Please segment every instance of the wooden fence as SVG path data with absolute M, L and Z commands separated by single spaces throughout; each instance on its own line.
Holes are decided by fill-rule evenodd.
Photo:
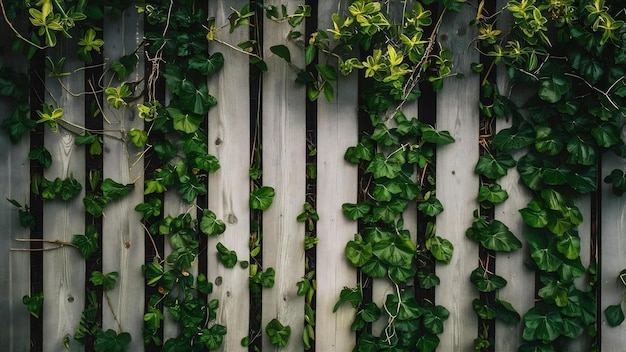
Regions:
M 404 109 L 407 116 L 418 116 L 419 104 L 436 104 L 436 128 L 449 131 L 457 142 L 437 149 L 436 193 L 446 210 L 437 217 L 437 231 L 454 244 L 455 250 L 451 263 L 436 267 L 442 283 L 435 289 L 435 302 L 450 310 L 438 351 L 471 351 L 479 327 L 471 302 L 478 294 L 468 280 L 479 259 L 479 247 L 464 234 L 472 221 L 480 178 L 473 172 L 479 153 L 478 77 L 468 66 L 479 59 L 471 44 L 475 34 L 468 24 L 475 14 L 469 6 L 464 12 L 448 15 L 439 32 L 439 42 L 454 52 L 455 71 L 466 74 L 464 79 L 448 79 L 435 101 L 421 101 Z M 304 225 L 296 221 L 306 197 L 307 110 L 306 93 L 284 61 L 268 51 L 270 46 L 285 43 L 288 27 L 270 22 L 263 25 L 264 53 L 270 72 L 264 76 L 260 99 L 263 183 L 276 189 L 273 205 L 263 214 L 263 264 L 276 270 L 276 285 L 263 291 L 262 326 L 275 317 L 292 329 L 291 341 L 284 351 L 302 351 L 304 298 L 296 295 L 296 284 L 305 273 Z M 221 281 L 212 295 L 221 301 L 217 321 L 229 328 L 223 346 L 224 351 L 248 351 L 239 341 L 249 333 L 249 311 L 248 270 L 241 268 L 226 269 L 216 258 L 215 244 L 220 241 L 243 257 L 249 252 L 250 217 L 249 186 L 251 112 L 258 102 L 250 93 L 249 58 L 215 42 L 212 49 L 223 53 L 226 65 L 210 82 L 209 89 L 219 102 L 209 113 L 208 126 L 209 152 L 219 158 L 222 168 L 208 179 L 208 205 L 227 226 L 222 237 L 208 239 L 206 267 L 197 267 L 212 282 Z M 356 342 L 350 327 L 355 311 L 347 305 L 332 313 L 342 287 L 355 287 L 360 277 L 343 255 L 344 247 L 357 231 L 357 223 L 344 217 L 341 204 L 357 200 L 357 167 L 343 160 L 344 150 L 358 141 L 357 78 L 353 76 L 338 79 L 335 101 L 318 100 L 315 109 L 317 156 L 316 207 L 320 218 L 315 229 L 320 242 L 316 247 L 316 351 L 350 351 Z M 31 350 L 31 320 L 21 298 L 40 289 L 46 293 L 41 319 L 44 344 L 34 348 L 61 352 L 63 340 L 72 336 L 85 306 L 85 262 L 76 250 L 67 248 L 43 252 L 38 268 L 33 266 L 29 252 L 11 250 L 28 247 L 15 239 L 30 237 L 29 231 L 19 226 L 16 208 L 4 200 L 0 202 L 0 287 L 0 315 L 5 317 L 5 328 L 0 329 L 0 340 L 7 351 Z M 111 309 L 102 310 L 102 327 L 130 332 L 133 337 L 130 351 L 143 351 L 142 334 L 145 280 L 139 267 L 144 264 L 147 239 L 134 205 L 143 201 L 145 159 L 128 145 L 110 137 L 104 137 L 103 176 L 124 183 L 135 183 L 133 194 L 106 208 L 102 226 L 102 271 L 120 273 L 116 287 L 108 293 Z M 599 257 L 601 285 L 598 314 L 602 350 L 619 352 L 626 344 L 625 326 L 610 328 L 604 322 L 603 308 L 621 301 L 624 289 L 615 280 L 621 269 L 626 268 L 626 244 L 621 240 L 626 229 L 625 204 L 603 184 L 595 199 L 601 199 L 596 223 L 591 222 L 592 197 L 582 197 L 577 201 L 586 221 L 579 227 L 584 263 Z M 4 135 L 0 139 L 0 190 L 3 197 L 29 204 L 30 197 L 29 139 L 23 139 L 14 147 Z M 512 303 L 520 313 L 529 310 L 535 300 L 534 273 L 523 266 L 529 251 L 525 249 L 497 257 L 497 273 L 508 279 L 508 284 L 499 297 Z M 85 150 L 74 145 L 74 135 L 62 129 L 57 134 L 47 130 L 42 138 L 54 161 L 44 174 L 47 179 L 72 176 L 84 184 L 86 179 Z M 81 196 L 70 202 L 45 201 L 43 209 L 43 239 L 70 241 L 73 234 L 84 233 L 85 219 Z M 104 18 L 105 64 L 135 50 L 142 38 L 143 18 L 131 9 L 121 18 Z M 85 97 L 70 94 L 91 90 L 78 62 L 67 62 L 66 69 L 75 73 L 62 79 L 65 89 L 49 76 L 45 100 L 72 103 L 72 109 L 66 109 L 64 120 L 85 125 Z M 513 169 L 501 182 L 510 199 L 495 209 L 495 216 L 521 238 L 523 227 L 518 210 L 526 206 L 529 197 Z M 143 127 L 143 122 L 129 110 L 113 110 L 105 106 L 104 130 L 126 130 Z M 521 342 L 523 322 L 514 326 L 497 324 L 495 331 L 495 351 L 514 351 Z M 227 23 L 231 8 L 241 8 L 244 0 L 209 1 L 209 11 L 218 23 Z M 336 2 L 325 2 L 317 11 L 319 28 L 331 28 L 330 14 L 337 10 Z M 165 216 L 187 211 L 189 206 L 172 194 L 165 195 Z M 391 288 L 382 282 L 374 282 L 372 300 L 382 302 Z M 601 252 L 591 255 L 591 229 L 601 229 Z M 614 168 L 624 168 L 624 160 L 608 157 L 602 161 L 604 174 Z M 5 56 L 9 59 L 10 34 L 5 25 L 0 33 Z M 226 40 L 233 44 L 246 39 L 249 34 L 244 30 L 231 33 Z M 62 55 L 73 50 L 61 42 L 49 55 Z M 416 216 L 406 216 L 408 228 L 417 231 Z M 175 326 L 165 322 L 164 336 L 176 334 Z M 140 80 L 145 72 L 142 65 L 129 80 Z M 585 341 L 577 341 L 571 351 L 585 351 Z M 294 48 L 291 61 L 302 63 L 304 59 Z M 82 345 L 70 340 L 69 351 L 82 350 Z M 263 341 L 264 352 L 276 349 L 267 341 Z M 42 287 L 33 286 L 30 279 L 40 277 Z M 0 114 L 6 116 L 8 108 L 0 102 Z M 15 68 L 28 69 L 18 61 Z M 498 120 L 497 129 L 507 128 Z M 288 0 L 289 7 L 299 2 Z

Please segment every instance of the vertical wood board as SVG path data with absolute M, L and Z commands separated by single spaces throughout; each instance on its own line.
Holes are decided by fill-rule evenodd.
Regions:
M 210 298 L 217 298 L 220 303 L 217 322 L 227 327 L 228 332 L 221 347 L 222 351 L 248 351 L 247 347 L 241 345 L 240 340 L 249 334 L 249 305 L 250 294 L 248 289 L 249 271 L 237 265 L 229 269 L 218 261 L 216 246 L 219 241 L 227 248 L 236 251 L 239 261 L 249 261 L 250 213 L 249 209 L 250 125 L 249 58 L 245 55 L 218 43 L 213 43 L 209 53 L 221 52 L 224 56 L 224 68 L 215 75 L 209 78 L 209 93 L 216 96 L 218 104 L 209 111 L 208 145 L 209 152 L 218 158 L 221 168 L 209 177 L 209 209 L 227 225 L 223 235 L 210 237 L 208 241 L 208 280 L 215 283 L 213 293 Z M 230 2 L 209 2 L 209 16 L 215 16 L 217 25 L 228 23 L 228 16 L 232 11 L 230 7 L 240 9 L 246 1 L 239 0 Z M 248 39 L 248 28 L 244 26 L 229 34 L 226 28 L 217 33 L 218 38 L 233 45 Z
M 616 327 L 611 327 L 607 324 L 604 310 L 611 305 L 621 304 L 624 311 L 624 297 L 626 289 L 617 279 L 622 269 L 626 269 L 626 242 L 623 237 L 626 232 L 626 203 L 623 197 L 618 197 L 611 193 L 611 185 L 602 182 L 602 202 L 601 206 L 602 212 L 601 218 L 602 224 L 602 229 L 600 261 L 601 274 L 600 278 L 601 292 L 600 303 L 601 309 L 597 317 L 601 334 L 601 347 L 603 351 L 622 351 L 626 345 L 626 327 L 624 323 Z M 622 170 L 626 169 L 626 161 L 610 154 L 603 157 L 602 170 L 602 175 L 608 175 L 615 168 Z
M 134 146 L 126 134 L 132 129 L 144 130 L 144 125 L 135 108 L 139 100 L 119 109 L 114 108 L 104 101 L 103 112 L 105 119 L 102 126 L 113 135 L 121 137 L 123 141 L 105 135 L 104 142 L 103 165 L 103 179 L 109 178 L 121 184 L 134 184 L 133 191 L 121 199 L 105 207 L 103 216 L 102 267 L 103 273 L 118 272 L 119 276 L 115 288 L 106 292 L 103 301 L 103 328 L 130 333 L 133 338 L 129 347 L 135 351 L 143 348 L 142 330 L 145 298 L 143 294 L 145 283 L 141 268 L 145 261 L 145 234 L 142 226 L 140 213 L 134 210 L 136 205 L 143 202 L 143 168 L 142 149 Z M 132 8 L 119 17 L 106 17 L 104 21 L 104 43 L 105 63 L 108 67 L 123 56 L 132 54 L 138 46 L 143 34 L 143 17 Z M 143 64 L 139 64 L 126 80 L 129 83 L 141 81 L 144 73 Z M 104 81 L 116 87 L 123 83 L 107 75 Z
M 356 77 L 339 78 L 336 91 L 338 94 L 335 101 L 329 103 L 320 97 L 317 107 L 318 148 L 317 161 L 317 209 L 320 219 L 317 224 L 317 236 L 320 242 L 316 246 L 317 259 L 316 264 L 317 289 L 316 294 L 316 351 L 349 351 L 355 346 L 355 335 L 350 326 L 354 318 L 355 310 L 347 304 L 343 305 L 333 314 L 333 308 L 343 287 L 356 287 L 356 270 L 347 260 L 344 254 L 345 245 L 353 239 L 357 230 L 357 223 L 346 218 L 342 211 L 342 203 L 356 203 L 358 171 L 356 165 L 351 165 L 343 159 L 343 154 L 347 148 L 357 143 L 358 118 L 357 114 Z
M 55 351 L 63 349 L 63 341 L 67 339 L 70 344 L 70 351 L 82 351 L 82 345 L 73 340 L 74 331 L 79 322 L 84 307 L 85 261 L 76 249 L 69 247 L 64 247 L 45 252 L 43 256 L 43 290 L 45 294 L 43 309 L 43 351 Z M 85 180 L 85 150 L 74 145 L 75 135 L 61 126 L 68 126 L 59 121 L 58 132 L 53 132 L 45 125 L 44 145 L 51 153 L 53 161 L 51 167 L 44 172 L 44 177 L 52 181 L 57 177 L 63 179 L 72 177 L 83 185 Z M 44 240 L 71 242 L 74 234 L 83 234 L 85 226 L 84 207 L 81 201 L 85 193 L 84 189 L 75 197 L 69 201 L 55 200 L 44 201 L 43 228 Z M 84 98 L 72 96 L 84 91 L 84 75 L 82 71 L 78 71 L 61 79 L 64 87 L 53 77 L 46 78 L 47 93 L 46 102 L 55 108 L 64 107 L 63 120 L 79 125 L 84 124 Z M 58 43 L 56 48 L 49 50 L 46 54 L 54 58 L 64 56 L 69 56 L 64 68 L 71 72 L 83 64 L 77 59 L 71 59 L 75 47 L 64 40 Z
M 272 206 L 263 213 L 263 269 L 275 268 L 276 276 L 273 288 L 263 290 L 262 328 L 265 328 L 268 322 L 276 317 L 282 324 L 291 326 L 291 337 L 288 344 L 282 351 L 303 351 L 302 335 L 304 324 L 304 298 L 297 296 L 297 282 L 301 280 L 304 273 L 304 225 L 295 221 L 305 201 L 306 133 L 305 91 L 303 86 L 294 83 L 295 75 L 284 60 L 271 53 L 269 48 L 274 45 L 284 44 L 290 28 L 286 23 L 275 23 L 265 19 L 263 29 L 264 57 L 272 74 L 264 76 L 263 85 L 262 132 L 262 141 L 263 185 L 275 188 L 275 195 Z M 296 65 L 303 66 L 303 50 L 288 42 L 291 53 L 291 59 Z M 300 2 L 293 0 L 287 1 L 269 1 L 266 5 L 286 6 L 290 14 Z M 278 350 L 263 333 L 263 351 Z
M 444 323 L 444 331 L 440 337 L 439 351 L 473 351 L 473 341 L 477 334 L 477 319 L 471 305 L 473 298 L 469 276 L 478 263 L 478 246 L 464 236 L 473 219 L 472 213 L 478 206 L 475 200 L 479 184 L 477 175 L 473 171 L 478 155 L 478 128 L 479 124 L 478 101 L 479 85 L 478 76 L 469 70 L 470 63 L 479 61 L 471 46 L 471 42 L 475 37 L 473 29 L 468 25 L 475 14 L 470 7 L 464 7 L 460 13 L 447 13 L 440 29 L 438 38 L 443 47 L 453 52 L 455 65 L 453 71 L 465 74 L 463 79 L 450 78 L 444 81 L 444 88 L 437 95 L 437 130 L 448 130 L 455 139 L 455 143 L 438 148 L 437 152 L 436 179 L 436 195 L 444 207 L 444 212 L 437 216 L 437 235 L 447 239 L 455 246 L 451 262 L 446 265 L 438 265 L 436 270 L 441 282 L 436 288 L 436 304 L 446 307 L 450 312 L 450 316 Z
M 27 248 L 29 245 L 19 245 L 15 242 L 15 238 L 29 238 L 29 230 L 20 226 L 18 209 L 5 199 L 14 199 L 22 205 L 29 205 L 29 188 L 30 180 L 28 154 L 29 150 L 29 137 L 25 136 L 16 144 L 11 143 L 7 133 L 3 130 L 0 135 L 0 193 L 3 197 L 0 201 L 0 223 L 2 227 L 0 234 L 0 286 L 4 288 L 4 294 L 0 296 L 0 314 L 11 323 L 5 328 L 0 330 L 0 340 L 9 351 L 28 351 L 30 333 L 29 314 L 22 302 L 22 297 L 30 294 L 30 256 L 28 252 L 10 251 L 12 247 Z M 3 120 L 11 114 L 14 106 L 11 98 L 3 98 L 0 102 L 0 119 Z M 18 59 L 5 54 L 4 59 L 4 64 L 18 71 L 26 71 L 25 65 L 19 64 Z M 8 51 L 9 42 L 0 42 L 0 51 Z M 0 30 L 8 30 L 5 25 L 1 23 Z

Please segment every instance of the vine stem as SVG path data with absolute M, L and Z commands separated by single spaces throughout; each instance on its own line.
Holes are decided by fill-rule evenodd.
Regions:
M 620 110 L 619 108 L 609 95 L 608 92 L 605 92 L 594 86 L 582 77 L 568 72 L 567 71 L 564 75 L 582 80 L 588 87 L 599 93 L 603 95 L 615 109 L 619 111 Z M 615 83 L 619 82 L 619 81 L 624 78 L 622 76 L 618 81 L 613 84 L 609 90 L 613 87 Z
M 47 48 L 50 46 L 41 46 L 27 39 L 23 36 L 16 30 L 12 24 L 12 22 L 8 19 L 4 5 L 4 4 L 3 0 L 0 0 L 0 7 L 2 11 L 3 17 L 5 21 L 18 38 L 22 40 L 30 45 L 35 47 L 38 49 L 42 50 Z
M 10 251 L 24 251 L 31 252 L 46 251 L 55 250 L 63 247 L 68 246 L 76 248 L 80 248 L 78 246 L 72 243 L 64 241 L 58 240 L 39 239 L 35 238 L 16 238 L 15 240 L 19 242 L 37 242 L 53 244 L 57 244 L 57 246 L 49 248 L 11 248 Z

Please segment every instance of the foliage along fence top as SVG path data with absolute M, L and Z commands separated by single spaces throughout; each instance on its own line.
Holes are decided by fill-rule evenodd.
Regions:
M 0 334 L 9 351 L 202 351 L 304 351 L 565 351 L 622 350 L 626 337 L 623 332 L 626 249 L 621 240 L 626 224 L 621 196 L 626 189 L 623 128 L 626 58 L 625 2 L 604 0 L 434 1 L 202 1 L 0 0 L 3 20 L 0 53 L 0 109 L 2 116 L 0 187 L 7 201 L 0 202 L 2 313 L 10 323 Z

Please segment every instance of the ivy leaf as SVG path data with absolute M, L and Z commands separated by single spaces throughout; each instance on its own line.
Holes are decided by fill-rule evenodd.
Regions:
M 103 286 L 103 289 L 106 291 L 113 289 L 115 285 L 116 280 L 119 275 L 117 272 L 112 272 L 105 274 L 99 271 L 93 271 L 89 280 L 96 286 Z
M 430 125 L 426 124 L 420 125 L 420 129 L 422 133 L 422 140 L 426 142 L 431 143 L 438 145 L 443 145 L 453 143 L 455 140 L 448 131 L 438 131 Z
M 142 213 L 142 219 L 146 220 L 147 219 L 153 216 L 159 216 L 161 213 L 161 200 L 158 198 L 150 198 L 148 202 L 136 204 L 135 210 Z
M 40 315 L 43 306 L 44 296 L 44 292 L 38 292 L 40 293 L 35 293 L 30 296 L 26 295 L 22 297 L 22 302 L 27 308 L 30 314 L 34 317 L 38 319 Z
M 426 329 L 428 331 L 435 334 L 441 334 L 443 331 L 443 323 L 449 316 L 449 311 L 445 307 L 437 305 L 439 306 L 429 307 L 425 310 L 423 317 L 423 322 Z
M 200 223 L 200 229 L 204 234 L 209 235 L 217 235 L 221 234 L 225 231 L 226 227 L 223 221 L 217 218 L 215 213 L 208 209 L 204 209 L 202 217 Z
M 525 223 L 530 226 L 534 228 L 542 228 L 548 225 L 548 214 L 545 208 L 535 199 L 532 199 L 528 204 L 526 208 L 519 210 Z
M 425 309 L 421 307 L 415 298 L 413 290 L 409 289 L 405 289 L 400 292 L 400 298 L 395 294 L 388 294 L 384 306 L 392 312 L 397 312 L 397 319 L 404 321 L 411 320 L 419 318 L 428 312 L 433 316 L 437 316 L 437 314 L 444 314 L 444 311 L 437 310 L 433 307 L 428 307 Z
M 97 239 L 98 239 L 98 234 L 96 228 L 92 225 L 87 226 L 85 235 L 79 234 L 73 235 L 72 244 L 77 246 L 83 258 L 88 259 L 91 255 L 97 251 L 99 247 Z
M 281 347 L 285 347 L 288 343 L 290 337 L 291 331 L 290 326 L 283 326 L 278 320 L 274 318 L 266 326 L 266 333 L 270 340 L 271 344 L 276 345 Z
M 121 184 L 109 178 L 107 178 L 102 182 L 101 187 L 100 185 L 104 197 L 111 200 L 117 200 L 125 196 L 131 192 L 134 188 L 134 184 Z
M 604 178 L 604 182 L 612 185 L 612 191 L 615 195 L 620 196 L 626 191 L 626 175 L 622 171 L 618 169 L 613 169 L 611 173 Z
M 250 197 L 249 204 L 251 209 L 260 210 L 265 210 L 269 208 L 273 201 L 273 197 L 275 196 L 275 192 L 273 188 L 268 186 L 264 186 L 260 187 L 255 187 L 253 191 L 251 192 Z
M 541 188 L 543 183 L 542 178 L 542 173 L 543 169 L 541 163 L 535 155 L 531 154 L 527 154 L 519 159 L 517 166 L 518 171 L 521 177 L 524 182 L 529 188 L 533 190 L 537 190 Z
M 503 202 L 508 198 L 508 194 L 505 189 L 504 191 L 499 184 L 492 184 L 490 185 L 481 185 L 479 189 L 479 193 L 477 198 L 477 202 L 488 202 L 494 204 L 498 204 Z
M 340 293 L 340 296 L 338 301 L 333 308 L 333 312 L 336 312 L 340 306 L 344 303 L 350 303 L 353 308 L 359 307 L 358 306 L 363 299 L 362 295 L 362 291 L 360 286 L 355 287 L 357 288 L 352 288 L 344 287 Z
M 385 183 L 376 183 L 373 188 L 372 195 L 374 199 L 380 202 L 387 202 L 391 201 L 392 197 L 397 194 L 402 192 L 402 188 L 396 183 L 392 182 Z
M 591 129 L 591 133 L 594 138 L 599 146 L 604 148 L 608 148 L 616 144 L 621 141 L 620 132 L 619 128 L 613 124 L 607 123 L 603 123 Z
M 440 340 L 436 334 L 425 334 L 421 336 L 420 336 L 417 341 L 416 346 L 419 352 L 431 352 L 435 351 L 438 346 L 440 342 Z
M 386 276 L 388 271 L 387 267 L 380 259 L 376 257 L 372 257 L 370 261 L 365 264 L 362 268 L 363 273 L 371 277 L 377 278 Z
M 436 274 L 432 273 L 428 273 L 426 274 L 421 271 L 420 270 L 417 274 L 418 281 L 419 285 L 419 287 L 425 289 L 429 289 L 439 285 L 440 284 L 440 280 L 438 276 Z
M 496 313 L 496 318 L 506 323 L 513 324 L 518 324 L 521 319 L 520 315 L 517 312 L 509 302 L 503 301 L 496 298 L 492 306 Z
M 425 243 L 426 247 L 437 260 L 447 264 L 451 261 L 453 253 L 454 247 L 452 243 L 448 240 L 438 236 L 434 236 L 427 239 Z
M 359 220 L 357 219 L 363 218 L 370 212 L 371 208 L 370 203 L 360 203 L 356 204 L 348 203 L 344 203 L 342 206 L 343 213 L 350 219 L 354 221 Z
M 49 151 L 43 146 L 38 146 L 31 150 L 28 155 L 30 160 L 34 160 L 38 162 L 45 168 L 49 168 L 51 166 L 52 162 L 52 157 Z
M 270 51 L 279 57 L 283 59 L 289 63 L 291 63 L 291 58 L 289 48 L 284 45 L 280 44 L 282 45 L 277 45 L 270 47 Z
M 404 153 L 398 152 L 386 157 L 381 154 L 377 154 L 368 165 L 365 171 L 367 173 L 372 173 L 375 178 L 381 178 L 385 177 L 391 179 L 392 179 L 399 175 L 402 169 L 402 165 L 403 165 L 405 161 L 403 154 Z
M 533 143 L 535 139 L 535 133 L 529 123 L 522 123 L 516 128 L 513 127 L 501 130 L 495 135 L 492 142 L 496 149 L 501 152 L 508 152 L 515 149 L 519 149 L 527 146 Z
M 180 110 L 176 108 L 172 107 L 165 108 L 171 117 L 172 117 L 174 129 L 186 133 L 193 133 L 197 131 L 202 121 L 202 117 L 191 114 L 185 114 Z
M 443 212 L 443 205 L 436 197 L 432 196 L 425 201 L 418 204 L 418 211 L 422 212 L 424 215 L 428 216 L 433 217 Z
M 530 309 L 524 316 L 524 323 L 523 338 L 528 341 L 537 340 L 552 341 L 559 337 L 561 333 L 561 328 L 563 321 L 561 316 L 558 311 L 547 307 L 537 306 Z
M 490 273 L 486 272 L 482 267 L 479 267 L 473 271 L 470 276 L 470 280 L 480 292 L 492 292 L 498 289 L 505 287 L 507 283 L 505 279 L 497 275 Z
M 487 154 L 481 156 L 475 168 L 475 172 L 480 175 L 483 175 L 489 178 L 493 179 L 497 179 L 506 175 L 507 173 L 507 169 L 515 166 L 516 162 L 510 155 L 506 154 L 495 156 L 491 154 Z
M 143 130 L 136 129 L 132 128 L 128 133 L 128 136 L 131 137 L 131 141 L 135 146 L 139 148 L 143 147 L 147 143 L 148 137 L 147 132 Z
M 198 70 L 203 76 L 211 76 L 222 68 L 224 64 L 224 56 L 218 52 L 211 55 L 207 58 L 203 55 L 198 54 L 191 57 L 188 62 L 188 68 Z
M 559 269 L 564 262 L 554 253 L 559 253 L 556 249 L 541 232 L 533 231 L 528 231 L 523 234 L 531 247 L 531 256 L 540 269 L 549 272 L 553 272 Z
M 496 317 L 496 313 L 494 309 L 492 308 L 490 304 L 484 302 L 477 298 L 473 300 L 472 305 L 473 310 L 475 311 L 479 318 L 486 320 L 491 320 L 495 318 Z
M 552 166 L 551 163 L 546 162 L 543 169 L 542 174 L 542 180 L 548 185 L 562 185 L 566 183 L 567 178 L 571 175 L 572 171 L 567 165 L 563 164 L 556 166 Z
M 582 193 L 589 193 L 595 191 L 597 188 L 596 176 L 597 174 L 597 168 L 594 166 L 590 166 L 592 167 L 585 168 L 584 171 L 574 171 L 570 174 L 566 176 L 567 184 L 571 187 L 576 191 Z
M 595 151 L 592 145 L 577 136 L 568 141 L 566 148 L 569 153 L 568 162 L 574 164 L 578 164 L 588 166 L 595 164 L 596 160 L 596 156 Z
M 237 256 L 236 252 L 227 248 L 220 242 L 218 242 L 216 246 L 216 248 L 218 252 L 218 258 L 223 265 L 227 268 L 233 268 L 237 263 Z
M 181 86 L 180 105 L 186 107 L 193 107 L 192 112 L 198 117 L 202 120 L 202 116 L 206 115 L 210 107 L 217 105 L 217 100 L 209 94 L 206 82 L 203 82 L 196 86 L 188 80 L 183 80 Z
M 356 267 L 361 267 L 367 263 L 371 258 L 373 254 L 372 249 L 372 243 L 365 243 L 361 241 L 349 241 L 347 244 L 344 252 L 349 261 Z
M 383 203 L 379 205 L 374 207 L 372 211 L 372 219 L 375 221 L 381 221 L 387 223 L 392 223 L 396 217 L 398 217 L 407 206 L 409 201 L 397 198 L 387 203 Z
M 570 89 L 572 83 L 563 76 L 552 76 L 548 77 L 543 77 L 539 82 L 539 86 L 537 92 L 538 96 L 542 99 L 550 103 L 555 103 L 559 101 L 565 93 L 566 94 Z
M 402 236 L 398 236 L 392 241 L 382 241 L 377 243 L 372 246 L 372 253 L 384 262 L 396 266 L 406 266 L 411 264 L 416 251 L 416 246 L 409 237 Z
M 486 231 L 481 234 L 480 242 L 485 248 L 497 251 L 509 252 L 521 248 L 522 244 L 516 236 L 510 231 L 506 225 L 498 220 L 493 220 L 489 227 L 489 231 Z
M 96 352 L 125 352 L 127 348 L 131 341 L 131 336 L 129 333 L 123 332 L 118 335 L 113 329 L 109 329 L 105 331 L 102 330 L 97 333 L 94 348 Z
M 219 324 L 215 324 L 208 329 L 202 329 L 203 332 L 200 338 L 200 341 L 209 351 L 218 349 L 222 344 L 227 331 L 225 326 Z
M 605 317 L 608 325 L 612 327 L 618 326 L 619 325 L 623 322 L 625 318 L 624 313 L 622 309 L 620 304 L 616 305 L 609 305 L 604 311 Z

